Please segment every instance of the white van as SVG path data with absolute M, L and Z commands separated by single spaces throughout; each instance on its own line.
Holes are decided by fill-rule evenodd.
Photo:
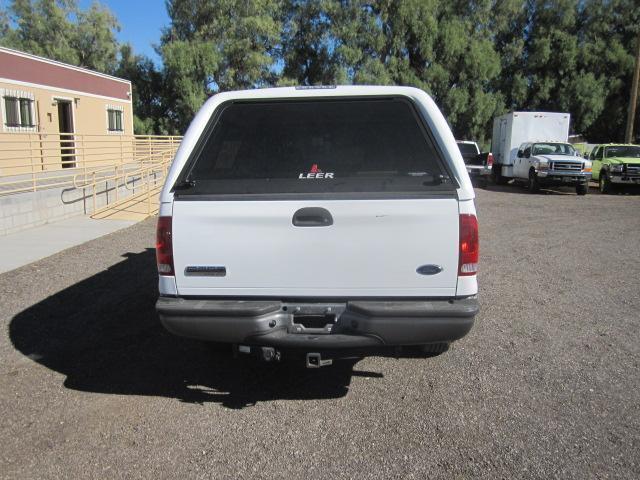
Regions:
M 338 357 L 419 351 L 428 354 L 440 353 L 471 329 L 477 311 L 478 228 L 473 191 L 461 154 L 445 119 L 431 98 L 421 90 L 403 87 L 343 86 L 263 89 L 220 93 L 208 100 L 192 122 L 177 153 L 161 195 L 157 235 L 157 252 L 160 297 L 156 307 L 164 327 L 178 335 L 235 345 L 237 353 L 254 353 L 264 360 L 278 359 L 290 352 L 304 354 L 309 368 L 323 365 Z

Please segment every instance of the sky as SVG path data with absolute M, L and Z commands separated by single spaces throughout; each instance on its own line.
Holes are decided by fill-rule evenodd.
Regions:
M 169 18 L 166 11 L 165 0 L 98 0 L 98 2 L 107 7 L 116 16 L 122 29 L 116 35 L 118 40 L 123 43 L 128 42 L 133 45 L 135 53 L 149 56 L 159 67 L 162 61 L 153 48 L 154 44 L 159 44 L 162 28 L 169 25 Z M 78 0 L 78 4 L 83 10 L 88 8 L 96 0 Z M 11 0 L 0 0 L 0 8 L 7 8 Z
M 168 26 L 169 22 L 164 0 L 99 0 L 102 4 L 109 8 L 119 21 L 122 30 L 117 35 L 119 42 L 128 42 L 133 45 L 135 53 L 143 54 L 151 58 L 158 65 L 162 64 L 160 58 L 154 50 L 153 45 L 159 44 L 162 28 Z M 80 0 L 78 3 L 82 9 L 88 8 L 94 0 Z

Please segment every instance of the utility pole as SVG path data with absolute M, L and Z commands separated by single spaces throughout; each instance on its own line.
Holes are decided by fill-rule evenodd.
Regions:
M 640 33 L 638 34 L 635 59 L 635 66 L 629 103 L 625 137 L 625 143 L 632 143 L 633 141 L 634 124 L 638 92 L 638 88 L 640 73 Z

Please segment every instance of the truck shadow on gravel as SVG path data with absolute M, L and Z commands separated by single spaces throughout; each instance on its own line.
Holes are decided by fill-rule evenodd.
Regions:
M 114 394 L 165 396 L 191 403 L 217 402 L 229 408 L 241 408 L 261 402 L 282 399 L 324 399 L 341 397 L 347 395 L 352 376 L 380 377 L 380 374 L 354 371 L 355 362 L 343 361 L 318 370 L 307 370 L 299 363 L 284 362 L 277 365 L 261 365 L 250 359 L 233 359 L 231 353 L 215 352 L 204 343 L 172 336 L 161 327 L 155 311 L 156 290 L 155 253 L 150 249 L 142 253 L 128 253 L 125 260 L 34 305 L 16 315 L 10 323 L 9 334 L 15 348 L 33 360 L 66 376 L 65 387 L 81 391 Z

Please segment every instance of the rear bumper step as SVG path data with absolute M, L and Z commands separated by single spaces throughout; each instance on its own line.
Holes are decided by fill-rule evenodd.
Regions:
M 265 300 L 204 300 L 161 297 L 155 305 L 161 321 L 167 330 L 177 335 L 203 340 L 283 348 L 306 349 L 313 351 L 325 349 L 347 349 L 383 346 L 418 345 L 440 342 L 450 342 L 461 338 L 470 331 L 479 308 L 476 298 L 450 300 L 356 301 L 340 304 L 306 303 L 296 308 L 290 303 Z M 295 322 L 296 312 L 301 309 L 306 312 L 321 312 L 330 309 L 336 315 L 326 315 L 335 322 L 320 328 L 307 328 Z

